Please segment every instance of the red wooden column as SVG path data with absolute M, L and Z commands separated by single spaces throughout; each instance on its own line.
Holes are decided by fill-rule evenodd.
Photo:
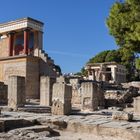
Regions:
M 9 38 L 9 56 L 13 56 L 13 49 L 14 37 L 14 33 L 10 33 L 8 34 Z
M 27 30 L 24 30 L 24 54 L 28 55 L 28 51 L 29 43 L 29 29 L 25 29 Z

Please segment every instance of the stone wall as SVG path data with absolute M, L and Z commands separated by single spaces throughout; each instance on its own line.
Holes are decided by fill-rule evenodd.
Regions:
M 39 98 L 39 92 L 40 88 L 38 87 L 40 87 L 39 78 L 39 59 L 36 57 L 28 57 L 27 60 L 26 75 L 26 98 Z
M 45 75 L 55 78 L 56 77 L 56 73 L 57 72 L 53 71 L 53 67 L 52 66 L 48 66 L 50 65 L 43 60 L 41 58 L 40 61 L 39 66 L 40 64 L 39 68 L 40 66 L 40 75 Z
M 131 86 L 138 88 L 139 88 L 140 91 L 140 82 L 138 81 L 131 81 L 133 82 L 126 83 L 122 83 L 123 87 L 125 88 L 129 88 Z
M 39 59 L 37 57 L 23 56 L 17 56 L 19 57 L 15 57 L 4 59 L 0 59 L 0 81 L 5 82 L 3 83 L 8 84 L 8 77 L 14 75 L 19 76 L 26 77 L 25 82 L 26 80 L 26 97 L 29 98 L 39 98 Z
M 16 57 L 12 59 L 1 59 L 0 62 L 0 81 L 2 81 L 6 84 L 8 84 L 8 77 L 12 75 L 23 76 L 25 77 L 26 75 L 26 58 L 21 57 L 17 58 Z

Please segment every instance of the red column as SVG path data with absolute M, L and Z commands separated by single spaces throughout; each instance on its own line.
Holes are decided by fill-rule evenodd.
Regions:
M 13 49 L 14 37 L 14 33 L 9 33 L 9 56 L 13 56 Z
M 25 30 L 24 31 L 24 54 L 28 55 L 28 51 L 29 41 L 29 30 L 27 29 Z

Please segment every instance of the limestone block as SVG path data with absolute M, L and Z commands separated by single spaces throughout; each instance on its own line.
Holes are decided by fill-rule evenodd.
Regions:
M 136 114 L 140 115 L 140 97 L 136 97 L 135 99 L 134 97 L 134 110 L 135 114 Z
M 93 111 L 98 109 L 98 99 L 97 88 L 97 84 L 92 82 L 83 82 L 81 85 L 82 99 L 82 109 L 84 110 L 88 110 Z
M 112 115 L 112 119 L 116 120 L 120 120 L 131 121 L 133 120 L 133 114 L 127 112 L 121 111 L 116 111 L 118 112 L 114 112 Z
M 49 106 L 53 105 L 52 104 L 52 88 L 55 81 L 55 78 L 51 78 L 47 76 L 41 76 L 40 79 L 40 105 Z
M 11 76 L 9 77 L 8 86 L 8 107 L 15 109 L 18 109 L 16 108 L 20 107 L 24 106 L 25 102 L 25 79 L 24 77 L 16 76 Z
M 56 82 L 61 83 L 69 83 L 69 79 L 67 77 L 61 76 L 59 77 L 58 77 Z
M 72 91 L 72 87 L 69 85 L 62 83 L 55 83 L 53 86 L 53 90 L 52 105 L 52 114 L 58 115 L 62 115 L 69 114 L 71 110 L 71 105 Z

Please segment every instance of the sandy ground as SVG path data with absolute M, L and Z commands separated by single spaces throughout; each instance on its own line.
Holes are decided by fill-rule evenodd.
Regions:
M 122 138 L 118 138 L 114 137 L 116 138 L 112 137 L 102 136 L 97 136 L 92 134 L 82 133 L 76 133 L 65 131 L 67 132 L 63 131 L 65 132 L 60 132 L 61 134 L 61 136 L 50 138 L 47 139 L 52 140 L 123 140 Z

